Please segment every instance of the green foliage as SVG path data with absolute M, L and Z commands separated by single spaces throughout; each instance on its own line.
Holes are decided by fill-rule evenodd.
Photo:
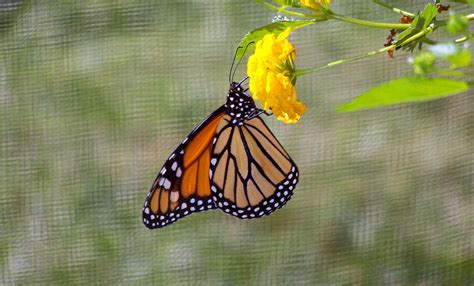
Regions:
M 474 14 L 460 15 L 453 13 L 451 5 L 442 5 L 442 1 L 428 1 L 424 9 L 415 14 L 409 11 L 405 11 L 383 1 L 373 0 L 374 3 L 402 16 L 399 23 L 383 23 L 372 19 L 368 20 L 349 17 L 329 10 L 320 18 L 286 9 L 287 7 L 302 8 L 295 4 L 296 1 L 286 0 L 274 0 L 280 7 L 271 5 L 263 0 L 256 0 L 261 4 L 280 13 L 307 19 L 311 17 L 313 21 L 320 21 L 335 20 L 368 27 L 390 29 L 391 31 L 384 48 L 376 50 L 360 55 L 333 61 L 318 67 L 297 69 L 294 74 L 301 76 L 316 72 L 331 67 L 388 52 L 390 56 L 394 55 L 395 50 L 404 50 L 412 52 L 417 48 L 422 51 L 423 44 L 430 45 L 429 51 L 424 51 L 412 60 L 414 74 L 418 76 L 447 76 L 461 78 L 467 81 L 471 80 L 472 74 L 464 69 L 471 67 L 471 50 L 454 45 L 468 40 L 472 37 L 469 33 L 469 22 L 474 20 Z M 373 107 L 381 105 L 410 101 L 430 100 L 431 96 L 407 92 L 408 97 L 393 97 L 390 101 L 375 102 L 371 105 L 364 101 L 372 97 L 366 97 L 367 93 L 356 99 L 356 105 L 354 102 L 343 107 L 342 110 L 351 106 L 368 106 Z M 439 44 L 427 36 L 439 30 L 444 26 L 451 34 L 465 34 L 465 37 L 451 40 L 453 44 Z M 250 38 L 259 39 L 264 36 L 258 33 L 275 33 L 261 28 L 246 36 Z M 391 86 L 407 88 L 405 79 L 389 82 L 386 86 Z M 438 15 L 450 10 L 449 18 L 437 19 Z M 432 95 L 433 99 L 444 95 L 443 88 L 439 88 L 440 92 Z M 474 5 L 474 0 L 452 1 Z M 437 66 L 438 61 L 444 63 L 443 69 Z M 429 81 L 429 79 L 424 79 L 417 84 Z M 381 87 L 373 89 L 378 91 Z M 447 94 L 453 94 L 450 90 Z M 447 68 L 445 63 L 450 64 Z M 279 28 L 274 30 L 279 32 Z
M 238 60 L 255 49 L 255 43 L 266 35 L 269 34 L 273 34 L 278 35 L 289 27 L 291 27 L 293 30 L 317 23 L 311 20 L 297 20 L 293 21 L 281 21 L 270 24 L 256 29 L 248 33 L 241 41 L 239 45 L 241 47 L 248 47 L 244 55 L 243 48 L 238 51 L 236 59 Z M 248 44 L 253 42 L 253 44 Z
M 465 82 L 442 78 L 407 77 L 387 82 L 380 85 L 367 91 L 350 102 L 337 108 L 337 110 L 343 112 L 360 110 L 409 102 L 429 101 L 449 96 L 468 90 L 470 86 Z
M 461 49 L 458 53 L 451 55 L 450 54 L 447 58 L 448 62 L 451 63 L 451 67 L 457 68 L 468 67 L 471 63 L 471 51 L 468 49 Z
M 468 28 L 469 22 L 466 16 L 454 14 L 449 17 L 449 19 L 447 25 L 447 29 L 450 33 L 454 34 L 458 34 L 465 33 L 467 28 Z
M 415 58 L 413 63 L 414 73 L 417 75 L 424 75 L 430 73 L 433 69 L 436 59 L 436 57 L 430 52 L 422 52 Z
M 411 41 L 411 38 L 416 35 L 423 31 L 424 31 L 429 35 L 429 31 L 426 30 L 432 22 L 436 17 L 438 12 L 437 7 L 430 2 L 414 19 L 409 28 L 406 29 L 402 32 L 399 35 L 396 39 L 395 43 L 400 46 L 405 50 L 413 51 L 421 42 L 419 41 Z
M 459 69 L 469 67 L 471 64 L 471 51 L 467 48 L 463 48 L 451 43 L 446 44 L 440 44 L 429 47 L 429 50 L 418 54 L 412 62 L 413 68 L 415 75 L 420 75 L 422 76 L 432 74 L 437 74 L 447 76 L 464 77 L 465 73 Z M 450 66 L 442 68 L 436 67 L 436 61 L 447 62 Z

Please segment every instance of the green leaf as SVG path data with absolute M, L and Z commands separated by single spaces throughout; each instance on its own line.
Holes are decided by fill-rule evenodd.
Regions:
M 466 33 L 466 31 L 469 25 L 469 21 L 466 16 L 453 14 L 448 18 L 447 29 L 448 31 L 453 34 Z
M 441 69 L 436 71 L 436 74 L 441 76 L 458 77 L 463 77 L 467 75 L 464 72 L 457 70 L 443 69 Z
M 432 100 L 457 94 L 469 89 L 469 85 L 465 82 L 442 78 L 408 77 L 384 83 L 368 91 L 357 97 L 349 103 L 338 107 L 336 111 L 346 112 L 392 105 L 409 102 L 419 102 Z
M 430 2 L 420 14 L 419 16 L 421 21 L 423 22 L 423 29 L 426 29 L 431 23 L 434 20 L 438 13 L 438 8 L 434 5 L 431 3 Z
M 426 29 L 436 17 L 438 12 L 436 6 L 431 3 L 429 3 L 414 19 L 409 28 L 406 29 L 402 32 L 399 35 L 396 39 L 396 43 L 402 46 L 405 50 L 413 51 L 420 42 L 418 41 L 414 41 L 409 43 L 405 46 L 403 46 L 404 41 L 408 40 L 408 39 L 422 31 Z
M 458 54 L 448 56 L 447 59 L 452 65 L 454 67 L 466 67 L 470 65 L 471 63 L 471 53 L 469 49 L 464 49 L 457 53 Z
M 245 55 L 249 53 L 254 50 L 256 42 L 261 39 L 268 34 L 273 34 L 278 35 L 289 27 L 293 30 L 306 26 L 317 23 L 317 22 L 309 20 L 298 20 L 294 21 L 281 21 L 270 24 L 256 29 L 248 33 L 242 40 L 239 45 L 241 47 L 248 47 L 244 55 L 244 49 L 239 49 L 236 59 L 237 61 Z M 248 44 L 253 42 L 254 43 L 248 46 Z

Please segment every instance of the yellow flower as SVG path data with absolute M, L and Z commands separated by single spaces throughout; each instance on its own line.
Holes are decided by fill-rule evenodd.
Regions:
M 276 118 L 287 123 L 295 123 L 306 110 L 306 106 L 297 100 L 295 82 L 296 80 L 294 62 L 296 55 L 294 47 L 287 39 L 292 29 L 288 28 L 277 37 L 273 34 L 269 34 L 257 42 L 255 52 L 248 60 L 247 72 L 250 79 L 249 86 L 254 98 L 258 99 L 262 102 L 263 108 L 267 111 L 272 111 Z
M 319 14 L 320 11 L 321 13 L 321 6 L 322 6 L 328 10 L 331 2 L 331 0 L 300 0 L 300 3 L 301 5 L 317 12 L 316 14 L 320 15 Z

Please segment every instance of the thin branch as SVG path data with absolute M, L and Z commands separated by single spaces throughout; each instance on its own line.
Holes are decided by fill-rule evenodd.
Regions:
M 395 23 L 385 23 L 369 21 L 345 16 L 334 13 L 328 13 L 327 15 L 329 18 L 349 23 L 368 27 L 387 29 L 399 29 L 403 30 L 408 28 L 411 24 Z

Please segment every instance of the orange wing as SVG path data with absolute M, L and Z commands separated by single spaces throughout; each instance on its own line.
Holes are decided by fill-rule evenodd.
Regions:
M 220 107 L 199 125 L 195 127 L 188 137 L 178 146 L 165 163 L 161 169 L 151 188 L 145 201 L 142 214 L 144 223 L 146 227 L 151 229 L 164 227 L 191 213 L 215 208 L 210 186 L 209 174 L 212 145 L 212 139 L 216 136 L 216 131 L 224 115 L 225 107 Z

